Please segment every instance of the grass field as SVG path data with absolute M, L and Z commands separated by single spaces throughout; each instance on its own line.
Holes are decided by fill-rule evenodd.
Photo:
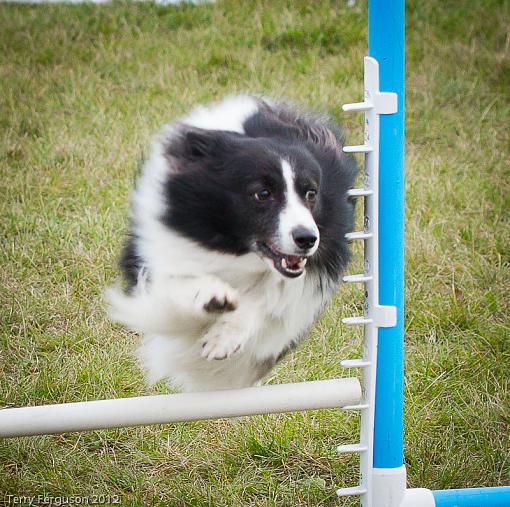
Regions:
M 199 7 L 162 7 L 138 3 L 36 6 L 0 4 L 0 236 L 0 404 L 7 407 L 165 392 L 164 386 L 147 389 L 131 354 L 136 337 L 106 320 L 100 293 L 117 276 L 116 261 L 126 221 L 127 199 L 140 157 L 152 131 L 193 104 L 242 90 L 285 96 L 329 113 L 345 126 L 351 144 L 361 141 L 360 117 L 341 113 L 340 104 L 361 99 L 362 61 L 366 46 L 366 13 L 363 1 L 348 9 L 344 1 L 272 1 L 240 2 L 232 0 Z M 510 484 L 509 294 L 510 98 L 510 4 L 504 0 L 414 1 L 407 2 L 406 363 L 406 459 L 410 485 L 437 488 Z M 336 456 L 335 445 L 357 439 L 358 417 L 331 411 L 16 439 L 0 441 L 0 505 L 7 495 L 118 495 L 125 506 L 280 506 L 355 505 L 337 500 L 333 488 L 356 483 L 356 457 Z M 274 372 L 270 382 L 310 380 L 339 375 L 338 360 L 356 355 L 361 335 L 340 325 L 340 319 L 360 309 L 360 289 L 342 286 L 337 299 L 313 331 L 310 340 Z M 352 270 L 361 261 L 358 251 Z

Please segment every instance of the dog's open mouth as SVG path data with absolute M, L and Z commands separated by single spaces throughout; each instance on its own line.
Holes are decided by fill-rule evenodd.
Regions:
M 307 257 L 287 254 L 280 252 L 273 247 L 266 243 L 257 242 L 256 245 L 258 252 L 261 256 L 265 257 L 271 260 L 276 270 L 284 276 L 291 278 L 299 277 L 304 271 L 307 261 Z

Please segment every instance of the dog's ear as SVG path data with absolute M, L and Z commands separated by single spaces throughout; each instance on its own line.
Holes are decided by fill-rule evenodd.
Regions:
M 191 160 L 195 160 L 210 157 L 220 157 L 233 150 L 237 140 L 238 134 L 231 132 L 216 130 L 194 129 L 185 132 L 183 140 L 183 151 L 184 157 Z
M 233 153 L 242 141 L 243 136 L 235 132 L 227 131 L 201 129 L 185 125 L 181 125 L 180 131 L 173 135 L 165 147 L 165 154 L 170 162 L 174 170 L 181 170 L 190 163 L 198 163 L 201 165 L 208 161 L 220 160 L 228 154 Z
M 213 137 L 208 131 L 189 131 L 185 133 L 184 140 L 184 152 L 191 158 L 200 158 L 209 156 L 217 150 L 217 142 L 214 135 Z

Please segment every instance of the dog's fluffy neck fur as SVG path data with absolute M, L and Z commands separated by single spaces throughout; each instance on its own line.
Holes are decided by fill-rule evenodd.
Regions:
M 138 354 L 149 380 L 153 382 L 166 378 L 174 385 L 187 390 L 204 390 L 248 386 L 258 382 L 286 352 L 300 341 L 332 296 L 347 260 L 347 250 L 343 236 L 352 226 L 352 206 L 344 194 L 353 182 L 355 170 L 353 163 L 339 154 L 335 171 L 343 170 L 346 174 L 338 176 L 342 184 L 337 193 L 343 207 L 331 219 L 334 228 L 342 222 L 332 244 L 338 243 L 340 252 L 323 254 L 323 266 L 319 260 L 296 279 L 285 278 L 274 270 L 253 250 L 239 255 L 209 248 L 170 226 L 162 219 L 172 206 L 167 193 L 171 173 L 179 170 L 168 155 L 169 144 L 179 133 L 180 124 L 199 129 L 228 131 L 245 136 L 245 124 L 262 109 L 277 107 L 266 101 L 243 96 L 231 98 L 210 107 L 199 107 L 178 124 L 170 124 L 154 141 L 133 193 L 130 237 L 123 258 L 123 270 L 129 285 L 128 292 L 115 287 L 108 291 L 111 318 L 144 335 Z M 316 119 L 306 125 L 307 118 L 287 109 L 275 109 L 283 121 L 273 128 L 292 127 L 296 124 L 311 131 L 305 135 L 317 135 L 316 128 L 322 128 L 319 134 L 328 137 L 325 142 L 334 143 L 334 149 L 339 151 L 341 141 Z M 210 299 L 222 298 L 236 306 L 236 310 L 217 313 L 202 311 Z M 205 347 L 211 357 L 218 358 L 224 352 L 228 358 L 209 361 L 203 357 Z M 327 242 L 332 234 L 330 230 L 322 228 L 321 233 Z M 235 351 L 233 341 L 238 339 L 240 343 Z M 204 346 L 204 336 L 210 339 Z

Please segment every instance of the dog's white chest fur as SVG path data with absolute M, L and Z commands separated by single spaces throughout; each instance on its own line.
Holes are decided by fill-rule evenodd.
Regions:
M 141 279 L 134 294 L 128 296 L 118 289 L 109 290 L 110 316 L 145 336 L 137 353 L 150 382 L 167 379 L 176 386 L 188 390 L 205 390 L 249 386 L 257 382 L 273 367 L 279 356 L 297 343 L 312 324 L 331 294 L 331 289 L 322 294 L 318 289 L 317 280 L 306 274 L 298 279 L 286 280 L 267 270 L 265 264 L 253 254 L 238 257 L 208 252 L 189 242 L 189 254 L 179 258 L 188 249 L 181 246 L 189 241 L 182 238 L 173 238 L 181 245 L 176 256 L 170 256 L 169 266 L 179 266 L 185 270 L 187 265 L 204 266 L 203 273 L 185 274 L 165 270 L 156 274 L 151 282 Z M 230 311 L 207 312 L 204 308 L 212 301 L 234 308 Z

